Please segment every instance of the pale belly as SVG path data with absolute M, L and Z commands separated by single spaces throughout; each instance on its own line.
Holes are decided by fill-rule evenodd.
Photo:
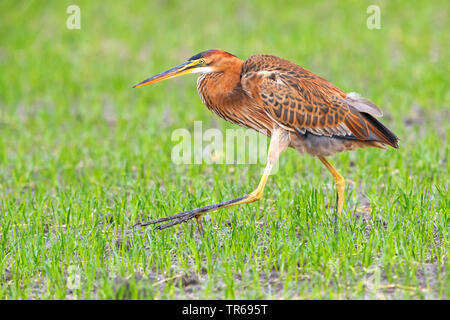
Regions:
M 362 141 L 342 139 L 324 136 L 320 136 L 309 134 L 302 136 L 292 132 L 290 132 L 290 144 L 289 146 L 295 149 L 302 154 L 306 153 L 315 156 L 331 156 L 337 153 L 352 150 L 366 146 Z

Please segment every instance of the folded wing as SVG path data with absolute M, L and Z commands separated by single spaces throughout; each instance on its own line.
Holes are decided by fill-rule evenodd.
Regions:
M 241 84 L 245 91 L 262 105 L 267 115 L 284 128 L 302 135 L 310 133 L 316 135 L 347 139 L 355 139 L 363 141 L 377 141 L 398 148 L 398 138 L 374 117 L 383 115 L 381 110 L 372 102 L 353 93 L 348 95 L 326 80 L 303 68 L 289 61 L 274 56 L 258 55 L 245 60 L 241 80 Z

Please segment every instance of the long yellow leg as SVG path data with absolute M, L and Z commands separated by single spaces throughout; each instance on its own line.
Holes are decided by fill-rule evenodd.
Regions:
M 208 212 L 215 211 L 219 209 L 242 204 L 250 203 L 258 200 L 262 197 L 265 185 L 266 185 L 272 166 L 268 164 L 258 186 L 254 191 L 247 195 L 243 197 L 220 203 L 196 209 L 181 213 L 185 214 L 189 212 L 195 213 L 193 211 L 201 209 L 206 209 L 196 213 L 195 217 L 197 222 L 198 230 L 202 233 L 204 233 L 202 222 L 202 215 Z M 168 217 L 162 218 L 157 222 L 154 220 L 144 224 L 141 223 L 140 225 L 152 224 L 169 220 L 173 220 L 175 215 Z M 159 229 L 163 229 L 172 225 L 171 223 L 169 224 L 160 226 Z M 182 218 L 186 219 L 187 217 Z
M 269 162 L 266 167 L 263 175 L 259 183 L 258 187 L 245 198 L 233 204 L 232 204 L 228 206 L 235 205 L 249 203 L 259 200 L 262 197 L 264 189 L 271 171 L 273 165 Z
M 215 211 L 219 209 L 241 204 L 250 203 L 258 200 L 262 197 L 264 189 L 273 166 L 276 162 L 283 151 L 286 150 L 289 145 L 289 134 L 283 129 L 279 128 L 275 128 L 272 133 L 268 156 L 268 162 L 266 166 L 262 177 L 258 186 L 254 191 L 247 195 L 234 199 L 223 202 L 210 205 L 179 213 L 166 217 L 157 219 L 147 222 L 135 224 L 134 226 L 146 226 L 151 224 L 155 224 L 171 220 L 173 221 L 157 226 L 156 229 L 164 229 L 181 223 L 189 220 L 195 217 L 197 220 L 198 227 L 200 231 L 203 230 L 201 220 L 202 215 L 208 212 Z
M 341 174 L 337 171 L 325 157 L 321 156 L 319 156 L 320 161 L 322 162 L 331 173 L 333 176 L 335 180 L 337 189 L 336 210 L 337 215 L 341 216 L 340 215 L 343 209 L 344 200 L 345 184 L 345 180 Z M 337 216 L 335 216 L 335 233 L 337 233 L 337 221 Z

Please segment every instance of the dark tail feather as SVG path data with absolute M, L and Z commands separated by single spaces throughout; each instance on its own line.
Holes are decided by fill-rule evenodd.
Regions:
M 367 122 L 368 127 L 370 132 L 369 133 L 369 139 L 376 140 L 391 146 L 398 149 L 398 142 L 399 140 L 397 136 L 380 122 L 368 113 L 361 112 L 361 114 Z

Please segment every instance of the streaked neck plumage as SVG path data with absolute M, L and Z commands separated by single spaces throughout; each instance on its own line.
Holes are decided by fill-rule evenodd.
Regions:
M 236 58 L 222 71 L 216 72 L 202 73 L 197 80 L 197 86 L 198 92 L 205 106 L 214 113 L 225 120 L 239 125 L 243 127 L 253 129 L 270 136 L 273 128 L 270 125 L 270 121 L 266 114 L 258 107 L 256 101 L 251 97 L 247 93 L 243 88 L 241 82 L 241 75 L 243 64 L 242 60 Z

